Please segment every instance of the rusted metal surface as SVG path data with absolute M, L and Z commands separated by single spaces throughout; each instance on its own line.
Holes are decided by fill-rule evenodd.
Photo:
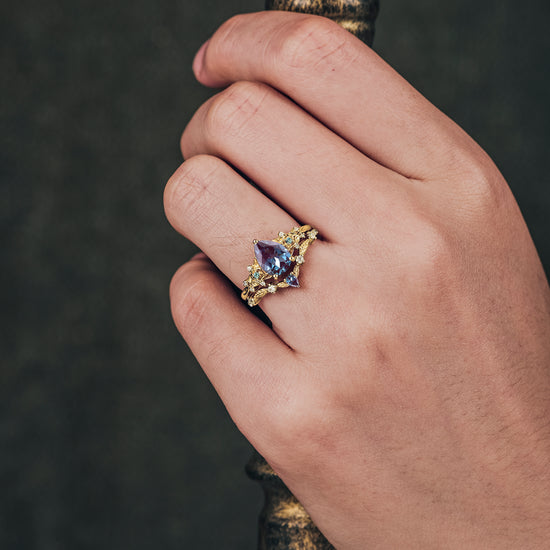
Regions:
M 306 511 L 264 459 L 259 454 L 255 453 L 246 468 L 249 477 L 261 483 L 265 496 L 265 503 L 259 519 L 259 550 L 330 550 L 334 548 L 316 527 Z M 379 8 L 379 0 L 266 0 L 266 10 L 279 10 L 313 14 L 327 17 L 335 21 L 366 43 L 371 46 L 374 38 L 375 22 Z
M 375 20 L 378 14 L 379 6 L 379 0 L 266 0 L 266 9 L 271 10 L 277 10 L 301 12 L 324 16 L 334 20 L 370 46 L 373 42 L 375 27 Z
M 265 496 L 265 503 L 259 519 L 258 550 L 333 550 L 332 546 L 316 527 L 304 508 L 286 487 L 281 479 L 260 455 L 255 453 L 246 467 L 247 472 L 250 478 L 261 483 Z

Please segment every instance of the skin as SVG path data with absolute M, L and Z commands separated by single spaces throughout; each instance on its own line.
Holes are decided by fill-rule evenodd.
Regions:
M 170 285 L 173 320 L 221 397 L 236 424 L 301 501 L 325 536 L 339 549 L 404 548 L 548 548 L 550 526 L 550 289 L 518 206 L 502 176 L 483 150 L 367 47 L 330 21 L 312 16 L 273 12 L 238 16 L 225 23 L 198 53 L 193 68 L 201 84 L 225 89 L 199 108 L 182 135 L 181 146 L 185 161 L 168 182 L 165 193 L 165 212 L 174 228 L 205 251 L 180 268 Z M 231 286 L 241 286 L 253 257 L 252 239 L 269 239 L 304 222 L 318 229 L 321 239 L 310 245 L 300 277 L 301 288 L 279 291 L 260 302 L 273 328 L 257 319 Z

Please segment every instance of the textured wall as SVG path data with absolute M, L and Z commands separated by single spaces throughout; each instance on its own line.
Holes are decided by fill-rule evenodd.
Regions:
M 1 342 L 0 390 L 0 548 L 11 549 L 241 549 L 254 547 L 256 514 L 261 504 L 261 493 L 241 472 L 250 451 L 171 324 L 166 290 L 171 274 L 191 253 L 193 248 L 170 229 L 162 213 L 163 185 L 180 161 L 177 139 L 186 121 L 209 93 L 193 82 L 190 64 L 195 50 L 220 22 L 235 12 L 261 9 L 263 0 L 190 0 L 155 2 L 118 0 L 114 2 L 17 0 L 0 6 L 2 98 L 0 105 Z M 546 163 L 550 135 L 548 2 L 401 0 L 382 0 L 375 48 L 440 108 L 463 125 L 491 154 L 511 184 L 528 221 L 546 267 L 550 267 L 550 179 Z

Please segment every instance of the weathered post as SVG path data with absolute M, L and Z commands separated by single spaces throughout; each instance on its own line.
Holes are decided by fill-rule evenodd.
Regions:
M 313 14 L 327 17 L 335 21 L 370 46 L 371 46 L 374 38 L 375 20 L 378 14 L 379 6 L 379 0 L 266 0 L 266 10 L 277 10 L 290 11 Z
M 329 550 L 333 548 L 315 526 L 305 510 L 263 458 L 255 452 L 246 468 L 249 477 L 261 483 L 265 496 L 265 503 L 259 519 L 259 535 L 258 550 Z M 375 21 L 379 7 L 379 0 L 266 0 L 266 9 L 291 11 L 314 14 L 328 17 L 341 25 L 370 46 L 373 42 Z

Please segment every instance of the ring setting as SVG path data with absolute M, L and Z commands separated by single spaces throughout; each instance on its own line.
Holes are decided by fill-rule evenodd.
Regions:
M 296 227 L 287 233 L 280 232 L 274 240 L 253 240 L 255 258 L 252 264 L 248 266 L 249 277 L 243 283 L 242 299 L 246 301 L 250 307 L 258 305 L 262 298 L 268 294 L 277 292 L 279 289 L 291 287 L 300 288 L 299 279 L 300 268 L 305 261 L 304 255 L 312 242 L 317 239 L 318 231 L 307 225 Z

